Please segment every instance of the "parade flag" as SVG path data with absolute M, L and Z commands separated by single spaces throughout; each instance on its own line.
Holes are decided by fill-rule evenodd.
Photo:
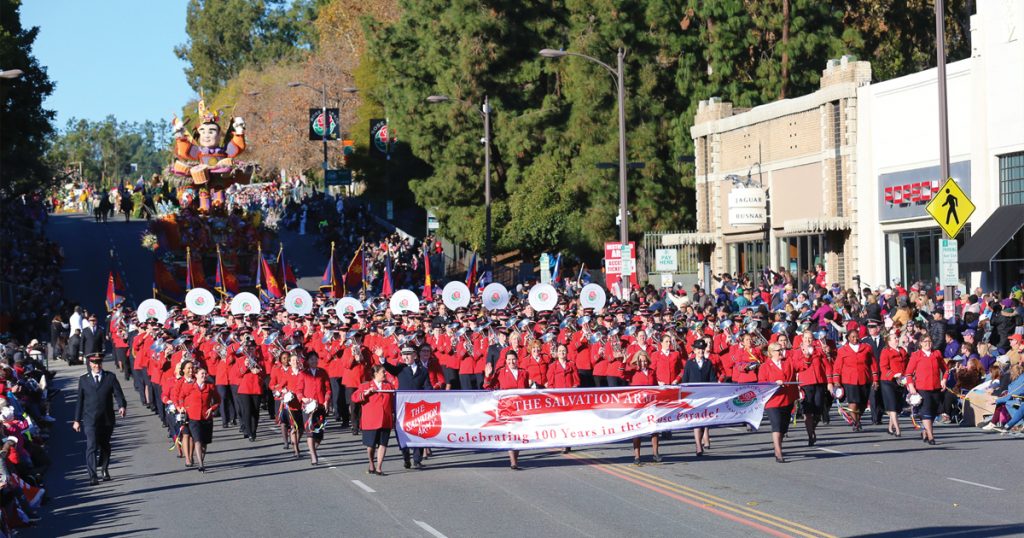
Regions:
M 477 278 L 477 256 L 474 252 L 467 271 L 465 282 L 466 286 L 472 291 Z
M 320 285 L 320 291 L 332 298 L 339 298 L 344 296 L 342 282 L 338 279 L 337 270 L 334 254 L 335 250 L 335 245 L 332 241 L 330 258 L 327 266 L 323 274 Z
M 124 300 L 124 296 L 120 294 L 123 290 L 118 288 L 117 283 L 117 278 L 115 272 L 111 270 L 108 276 L 108 283 L 106 293 L 105 302 L 108 313 L 112 311 Z
M 294 271 L 291 265 L 287 263 L 283 254 L 283 244 L 279 244 L 279 251 L 277 263 L 280 269 L 280 282 L 283 286 L 283 290 L 286 294 L 291 288 L 297 288 L 297 282 Z
M 429 256 L 429 250 L 424 253 L 424 272 L 425 276 L 422 299 L 428 302 L 432 302 L 433 300 L 431 276 L 431 272 Z
M 499 450 L 538 449 L 605 444 L 666 431 L 746 423 L 755 428 L 759 428 L 767 401 L 780 387 L 775 384 L 719 384 L 715 383 L 650 387 L 480 391 L 400 391 L 396 393 L 396 427 L 400 446 Z
M 273 299 L 280 298 L 284 296 L 281 286 L 277 278 L 266 259 L 262 255 L 262 249 L 258 246 L 257 266 L 256 285 L 261 301 L 265 302 Z
M 154 294 L 156 297 L 170 302 L 179 303 L 183 301 L 184 292 L 176 281 L 167 267 L 162 261 L 158 259 L 154 263 Z
M 351 292 L 356 292 L 362 287 L 364 267 L 363 264 L 363 255 L 364 243 L 361 243 L 351 260 L 344 279 L 345 287 Z
M 203 273 L 201 262 L 198 264 L 193 264 L 192 260 L 190 247 L 186 247 L 186 287 L 185 291 L 189 291 L 194 287 L 206 287 L 205 279 Z
M 551 279 L 553 283 L 557 284 L 559 280 L 559 274 L 561 257 L 561 253 L 559 253 L 555 261 L 551 274 Z
M 215 290 L 228 297 L 232 297 L 239 292 L 237 280 L 234 275 L 225 270 L 219 245 L 218 244 L 217 251 L 217 265 L 215 277 Z
M 382 290 L 381 295 L 384 297 L 390 298 L 394 291 L 393 285 L 390 254 L 386 254 L 385 259 L 385 268 L 382 286 Z

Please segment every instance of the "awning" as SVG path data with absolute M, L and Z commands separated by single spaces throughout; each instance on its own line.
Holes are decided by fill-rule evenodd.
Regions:
M 662 236 L 661 242 L 663 246 L 694 245 L 712 245 L 716 243 L 716 235 L 712 233 L 689 232 L 689 233 L 666 234 Z
M 849 230 L 851 227 L 851 222 L 849 218 L 841 217 L 823 217 L 819 218 L 811 218 L 786 220 L 783 224 L 783 232 L 789 234 L 812 233 L 819 233 L 833 231 Z
M 991 263 L 993 259 L 1024 225 L 1024 205 L 1000 206 L 984 223 L 980 228 L 974 231 L 963 247 L 959 249 L 958 256 L 959 266 L 962 271 L 987 271 L 991 269 Z

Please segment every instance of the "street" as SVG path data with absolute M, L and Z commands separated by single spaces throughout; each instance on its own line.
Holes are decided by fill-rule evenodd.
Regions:
M 48 448 L 55 463 L 47 480 L 52 501 L 40 526 L 22 532 L 22 536 L 160 536 L 224 533 L 258 536 L 298 536 L 333 533 L 344 536 L 736 536 L 741 534 L 783 536 L 1022 536 L 1020 464 L 1014 440 L 969 428 L 937 427 L 938 446 L 923 445 L 906 418 L 903 438 L 887 437 L 883 426 L 866 426 L 864 433 L 853 433 L 834 412 L 831 426 L 820 426 L 818 446 L 807 447 L 802 424 L 793 427 L 785 444 L 787 464 L 774 462 L 767 425 L 757 434 L 731 427 L 712 430 L 712 447 L 703 459 L 693 457 L 692 435 L 679 431 L 661 447 L 664 463 L 633 466 L 628 442 L 560 453 L 552 451 L 523 452 L 521 473 L 509 471 L 506 453 L 435 450 L 422 471 L 405 470 L 393 439 L 382 477 L 366 474 L 366 453 L 358 438 L 330 423 L 321 452 L 321 466 L 315 467 L 283 450 L 279 435 L 264 410 L 257 443 L 246 443 L 236 430 L 216 427 L 204 475 L 175 458 L 165 429 L 140 404 L 129 382 L 121 381 L 129 402 L 127 418 L 120 421 L 114 435 L 113 481 L 89 488 L 83 460 L 84 437 L 71 431 L 75 382 L 85 368 L 58 363 L 56 385 L 63 391 L 52 412 L 59 422 Z M 150 254 L 138 246 L 143 224 L 97 223 L 83 216 L 52 215 L 48 233 L 65 248 L 64 282 L 69 299 L 101 312 L 110 247 L 116 249 L 127 278 L 129 303 L 149 297 L 152 268 Z M 309 238 L 285 237 L 285 249 L 304 287 L 312 290 L 322 266 Z M 644 442 L 644 461 L 650 462 L 649 442 Z

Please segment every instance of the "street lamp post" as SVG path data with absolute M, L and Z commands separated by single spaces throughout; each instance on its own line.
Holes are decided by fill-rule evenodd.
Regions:
M 484 256 L 485 274 L 489 280 L 493 278 L 492 258 L 492 229 L 491 206 L 491 179 L 490 172 L 491 138 L 490 115 L 492 110 L 489 104 L 489 99 L 485 94 L 483 104 L 480 111 L 484 124 L 484 132 L 485 180 L 485 247 Z M 451 101 L 456 101 L 473 107 L 471 102 L 452 98 L 445 95 L 432 95 L 426 98 L 426 102 L 434 104 Z
M 620 235 L 620 244 L 627 249 L 629 244 L 628 233 L 627 204 L 627 168 L 626 145 L 625 97 L 624 62 L 625 50 L 619 47 L 617 55 L 617 64 L 615 68 L 593 57 L 579 53 L 553 49 L 543 49 L 539 51 L 540 56 L 555 59 L 567 56 L 576 56 L 598 64 L 612 74 L 616 82 L 619 132 L 619 189 L 620 205 L 619 209 L 620 221 L 619 229 Z M 624 278 L 622 282 L 623 296 L 629 298 L 629 278 Z M 622 260 L 623 266 L 628 263 L 628 260 Z
M 323 154 L 323 161 L 322 165 L 325 182 L 325 192 L 326 186 L 327 171 L 329 170 L 328 157 L 328 142 L 330 127 L 330 119 L 327 113 L 327 95 L 326 82 L 322 82 L 322 87 L 318 89 L 310 85 L 300 82 L 291 82 L 286 85 L 289 87 L 305 87 L 317 92 L 321 93 L 322 101 L 323 135 L 322 134 Z M 347 87 L 342 89 L 343 92 L 353 94 L 359 91 L 355 88 Z M 340 133 L 340 124 L 338 127 Z

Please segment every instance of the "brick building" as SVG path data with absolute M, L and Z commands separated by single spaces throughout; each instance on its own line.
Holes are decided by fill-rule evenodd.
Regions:
M 767 265 L 800 274 L 820 263 L 826 268 L 829 281 L 852 287 L 858 261 L 856 148 L 857 136 L 857 87 L 871 83 L 871 64 L 846 57 L 830 61 L 821 76 L 820 89 L 812 94 L 741 110 L 716 98 L 701 102 L 691 132 L 696 148 L 697 233 L 666 236 L 665 244 L 700 244 L 701 258 L 713 273 L 755 273 Z

